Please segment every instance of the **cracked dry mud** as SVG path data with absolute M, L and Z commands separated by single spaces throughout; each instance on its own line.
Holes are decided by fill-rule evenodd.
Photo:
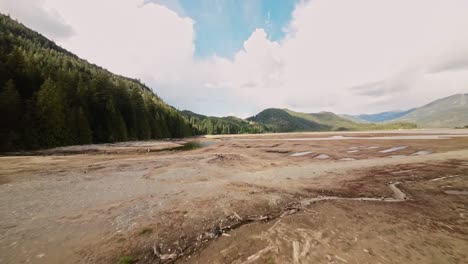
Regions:
M 468 130 L 423 131 L 339 133 L 305 133 L 229 136 L 187 139 L 186 141 L 202 141 L 206 147 L 187 151 L 174 151 L 183 141 L 135 142 L 114 144 L 67 147 L 22 155 L 0 157 L 0 263 L 118 263 L 125 260 L 133 263 L 468 263 Z M 407 146 L 388 153 L 381 150 Z M 319 155 L 327 155 L 328 159 L 319 159 Z

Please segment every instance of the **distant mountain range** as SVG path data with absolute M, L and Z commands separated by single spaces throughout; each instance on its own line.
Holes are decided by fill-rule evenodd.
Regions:
M 468 94 L 456 94 L 451 96 L 437 100 L 418 108 L 414 109 L 408 113 L 398 118 L 394 119 L 396 121 L 413 122 L 422 127 L 442 127 L 449 128 L 467 126 L 468 124 Z
M 396 110 L 396 111 L 383 112 L 375 114 L 363 114 L 355 116 L 352 116 L 360 120 L 361 120 L 369 122 L 383 122 L 395 119 L 405 115 L 413 110 L 414 109 L 409 109 L 411 110 L 406 110 L 400 111 Z
M 341 115 L 342 117 L 355 122 L 374 122 L 378 123 L 399 122 L 409 122 L 414 123 L 423 128 L 446 128 L 463 127 L 468 125 L 468 94 L 456 94 L 451 96 L 436 100 L 423 106 L 403 111 L 398 111 L 384 112 L 376 114 L 362 115 Z
M 148 87 L 139 81 L 114 74 L 67 51 L 41 35 L 7 16 L 0 14 L 0 96 L 0 151 L 41 148 L 67 145 L 182 137 L 207 134 L 229 134 L 275 132 L 367 130 L 425 127 L 463 127 L 468 125 L 468 94 L 458 94 L 434 101 L 424 106 L 405 111 L 386 112 L 373 115 L 337 115 L 331 112 L 309 113 L 301 113 L 286 109 L 269 108 L 247 119 L 232 117 L 210 117 L 187 111 L 180 111 L 167 104 Z
M 264 110 L 255 115 L 244 120 L 236 117 L 210 117 L 201 115 L 188 111 L 181 112 L 189 121 L 194 130 L 201 134 L 253 133 L 272 132 L 320 131 L 337 131 L 370 130 L 421 128 L 447 128 L 464 127 L 468 125 L 468 94 L 458 94 L 437 100 L 421 107 L 415 108 L 409 110 L 384 112 L 375 114 L 351 115 L 338 115 L 331 112 L 307 113 L 296 112 L 288 109 L 270 108 Z
M 311 131 L 336 131 L 359 130 L 399 129 L 400 128 L 415 128 L 417 125 L 407 122 L 400 122 L 380 124 L 370 123 L 361 123 L 352 121 L 330 112 L 310 113 L 301 113 L 286 109 L 269 108 L 252 117 L 248 118 L 247 120 L 264 125 L 268 131 L 277 132 Z

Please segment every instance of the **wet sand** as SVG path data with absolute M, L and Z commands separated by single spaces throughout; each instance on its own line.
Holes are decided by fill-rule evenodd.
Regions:
M 0 263 L 117 263 L 125 259 L 138 263 L 382 263 L 465 263 L 468 258 L 468 176 L 468 130 L 414 130 L 406 131 L 323 133 L 303 133 L 256 135 L 214 136 L 173 141 L 157 141 L 65 147 L 21 155 L 0 157 Z M 203 147 L 186 151 L 177 150 L 182 144 L 193 141 L 202 142 Z

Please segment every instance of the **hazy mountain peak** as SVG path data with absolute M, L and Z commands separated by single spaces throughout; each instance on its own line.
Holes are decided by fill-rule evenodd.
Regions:
M 468 94 L 455 94 L 450 96 L 436 100 L 416 109 L 405 115 L 397 119 L 399 121 L 407 121 L 416 123 L 420 126 L 425 127 L 444 127 L 448 128 L 464 126 L 468 125 Z

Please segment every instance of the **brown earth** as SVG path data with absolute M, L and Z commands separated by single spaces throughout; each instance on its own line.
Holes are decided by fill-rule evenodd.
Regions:
M 298 133 L 271 135 L 214 136 L 176 141 L 156 141 L 67 147 L 0 157 L 0 263 L 298 263 L 468 263 L 468 172 L 468 130 L 416 130 L 348 133 Z M 195 150 L 177 151 L 173 148 L 187 141 L 216 143 Z M 394 151 L 380 152 L 394 147 L 407 147 Z M 449 191 L 461 191 L 453 195 Z

